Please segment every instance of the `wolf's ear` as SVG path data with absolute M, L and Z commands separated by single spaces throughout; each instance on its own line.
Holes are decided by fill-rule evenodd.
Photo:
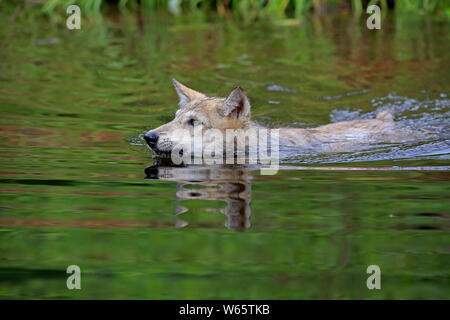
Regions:
M 197 99 L 201 99 L 206 97 L 206 95 L 191 89 L 185 86 L 173 78 L 172 81 L 176 91 L 179 97 L 179 106 L 180 108 L 184 108 L 190 101 Z
M 226 99 L 223 108 L 223 112 L 225 116 L 228 116 L 234 119 L 238 119 L 249 116 L 250 112 L 250 102 L 247 96 L 244 91 L 241 87 L 236 87 L 230 94 Z

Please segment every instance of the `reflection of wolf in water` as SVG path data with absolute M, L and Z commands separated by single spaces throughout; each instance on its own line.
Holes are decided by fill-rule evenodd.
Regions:
M 207 167 L 200 166 L 178 167 L 164 167 L 152 166 L 145 169 L 146 179 L 156 179 L 177 182 L 177 202 L 175 214 L 177 217 L 189 210 L 178 202 L 185 200 L 217 200 L 226 202 L 226 206 L 221 211 L 227 218 L 225 225 L 229 229 L 237 231 L 243 231 L 250 228 L 250 219 L 251 211 L 250 207 L 251 195 L 251 177 L 247 168 L 233 168 L 209 166 Z M 178 218 L 175 223 L 176 227 L 184 227 L 188 223 Z M 187 188 L 190 185 L 200 186 L 200 188 L 191 189 Z

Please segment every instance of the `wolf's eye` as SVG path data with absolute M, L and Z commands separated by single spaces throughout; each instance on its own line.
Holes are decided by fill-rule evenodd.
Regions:
M 188 120 L 187 123 L 188 125 L 193 126 L 198 125 L 199 123 L 199 121 L 193 118 L 192 118 Z

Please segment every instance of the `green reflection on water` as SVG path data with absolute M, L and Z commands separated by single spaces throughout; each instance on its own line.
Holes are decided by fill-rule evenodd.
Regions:
M 237 178 L 203 179 L 203 184 L 193 185 L 176 174 L 174 179 L 147 180 L 143 170 L 153 162 L 143 145 L 129 144 L 143 131 L 170 121 L 177 106 L 170 80 L 173 75 L 204 92 L 224 96 L 236 85 L 244 87 L 251 97 L 253 118 L 271 125 L 289 125 L 296 121 L 308 126 L 328 123 L 331 110 L 341 109 L 372 111 L 371 99 L 392 93 L 422 100 L 448 92 L 448 24 L 423 18 L 415 21 L 391 17 L 385 24 L 385 32 L 372 33 L 345 17 L 313 18 L 296 27 L 282 27 L 259 23 L 248 28 L 222 23 L 179 24 L 157 18 L 147 19 L 143 29 L 130 22 L 88 25 L 79 33 L 43 23 L 7 23 L 1 18 L 0 39 L 1 176 L 0 185 L 0 297 L 5 298 L 236 298 L 408 299 L 449 298 L 448 171 L 319 171 L 313 170 L 281 171 L 275 176 L 265 177 L 249 170 Z M 369 166 L 448 166 L 448 158 L 424 159 L 365 163 Z M 82 269 L 82 291 L 67 291 L 65 268 L 74 263 Z M 382 269 L 382 291 L 369 291 L 366 287 L 366 268 L 375 263 Z M 270 84 L 289 88 L 291 92 L 268 91 Z

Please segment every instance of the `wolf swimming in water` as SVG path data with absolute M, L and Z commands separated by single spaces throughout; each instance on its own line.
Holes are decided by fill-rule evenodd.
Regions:
M 179 98 L 179 107 L 173 120 L 155 129 L 149 131 L 144 134 L 144 138 L 149 147 L 160 157 L 169 157 L 172 150 L 183 141 L 186 135 L 176 134 L 181 129 L 191 132 L 195 126 L 201 126 L 202 130 L 215 129 L 225 134 L 225 130 L 238 130 L 259 129 L 263 127 L 251 120 L 251 106 L 250 101 L 243 89 L 237 86 L 226 98 L 209 97 L 204 94 L 189 88 L 174 79 L 173 83 Z M 395 126 L 392 115 L 385 111 L 378 114 L 375 119 L 346 121 L 324 125 L 314 128 L 278 128 L 280 145 L 293 146 L 303 148 L 315 148 L 324 151 L 344 151 L 350 144 L 371 142 L 371 138 L 384 132 L 391 131 Z

